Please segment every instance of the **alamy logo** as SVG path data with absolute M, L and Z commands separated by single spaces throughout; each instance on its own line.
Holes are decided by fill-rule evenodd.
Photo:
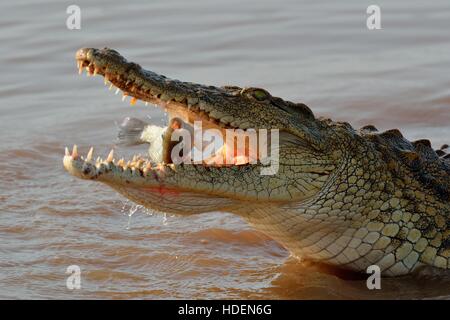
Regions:
M 81 270 L 79 266 L 77 265 L 72 265 L 67 267 L 66 274 L 70 274 L 66 281 L 66 285 L 69 290 L 80 289 L 81 289 Z
M 79 6 L 75 5 L 71 5 L 67 7 L 66 12 L 69 15 L 66 20 L 66 25 L 69 30 L 77 30 L 81 29 L 81 10 Z
M 377 265 L 371 265 L 367 268 L 366 272 L 367 274 L 371 274 L 368 278 L 366 282 L 367 288 L 370 290 L 377 289 L 377 290 L 381 289 L 381 271 L 379 266 Z
M 277 173 L 279 168 L 279 129 L 273 129 L 270 130 L 262 129 L 257 130 L 253 129 L 241 130 L 243 129 L 227 129 L 223 131 L 216 129 L 210 129 L 202 130 L 202 121 L 195 121 L 193 128 L 193 138 L 191 131 L 179 127 L 171 132 L 170 140 L 176 143 L 171 150 L 171 159 L 174 164 L 198 164 L 205 163 L 211 165 L 232 165 L 255 164 L 259 163 L 263 165 L 260 172 L 261 175 L 273 175 Z
M 367 7 L 366 13 L 369 14 L 366 21 L 367 28 L 370 30 L 377 30 L 381 29 L 381 10 L 379 6 L 377 5 L 371 5 Z

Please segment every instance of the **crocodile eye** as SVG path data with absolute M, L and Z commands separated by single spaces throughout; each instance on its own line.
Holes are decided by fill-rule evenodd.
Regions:
M 268 96 L 266 92 L 261 90 L 256 90 L 253 92 L 253 96 L 258 100 L 261 101 L 267 99 Z
M 258 88 L 245 88 L 241 90 L 241 95 L 245 95 L 249 97 L 253 98 L 259 101 L 263 101 L 266 100 L 272 96 L 266 91 L 266 90 Z

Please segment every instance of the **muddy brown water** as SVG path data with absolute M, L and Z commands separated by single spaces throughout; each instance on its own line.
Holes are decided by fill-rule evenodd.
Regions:
M 188 217 L 164 216 L 134 206 L 112 190 L 102 185 L 73 178 L 62 169 L 63 147 L 77 143 L 84 154 L 92 144 L 103 157 L 114 144 L 116 125 L 127 115 L 162 122 L 163 113 L 141 103 L 132 109 L 104 87 L 101 78 L 78 77 L 74 59 L 76 48 L 87 46 L 115 48 L 127 57 L 153 70 L 178 79 L 216 85 L 230 84 L 264 87 L 275 95 L 308 104 L 316 114 L 347 121 L 356 127 L 371 123 L 382 129 L 400 128 L 408 139 L 428 138 L 437 146 L 450 142 L 450 3 L 446 0 L 424 1 L 375 1 L 382 9 L 382 30 L 370 31 L 366 28 L 366 7 L 374 1 L 236 1 L 102 1 L 77 1 L 82 13 L 81 30 L 68 30 L 65 25 L 67 3 L 58 1 L 25 1 L 1 2 L 0 39 L 0 124 L 0 298 L 147 298 L 267 298 L 271 299 L 350 298 L 450 298 L 450 281 L 446 276 L 406 277 L 382 280 L 382 290 L 367 291 L 364 279 L 350 277 L 310 264 L 297 262 L 278 244 L 245 224 L 239 217 L 219 212 Z M 66 267 L 79 264 L 81 271 L 81 290 L 66 289 Z M 144 150 L 117 148 L 116 152 L 123 155 Z

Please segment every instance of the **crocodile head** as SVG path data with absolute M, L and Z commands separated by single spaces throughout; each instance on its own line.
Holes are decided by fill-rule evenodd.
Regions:
M 175 118 L 192 125 L 197 121 L 201 122 L 202 129 L 217 129 L 226 136 L 225 131 L 241 132 L 244 136 L 252 131 L 258 134 L 265 128 L 269 141 L 275 129 L 280 147 L 275 150 L 266 149 L 269 156 L 278 153 L 270 164 L 264 164 L 260 161 L 218 164 L 205 161 L 193 164 L 182 163 L 174 164 L 170 157 L 164 156 L 165 161 L 157 164 L 152 164 L 144 158 L 136 158 L 127 165 L 124 161 L 115 161 L 111 158 L 94 163 L 90 157 L 84 158 L 67 152 L 63 165 L 72 174 L 78 177 L 106 183 L 131 199 L 149 208 L 167 212 L 185 213 L 197 213 L 214 210 L 227 210 L 248 206 L 247 202 L 257 203 L 268 202 L 291 202 L 304 201 L 318 192 L 335 166 L 329 150 L 325 153 L 321 133 L 321 126 L 307 106 L 301 103 L 293 103 L 270 95 L 266 90 L 257 88 L 242 88 L 235 86 L 215 87 L 173 80 L 142 68 L 137 64 L 126 60 L 116 50 L 84 48 L 75 53 L 80 73 L 85 69 L 89 74 L 103 76 L 106 84 L 116 87 L 122 91 L 124 96 L 131 96 L 131 105 L 140 100 L 159 106 L 167 111 L 169 120 Z M 170 144 L 164 142 L 162 155 L 170 154 Z M 276 165 L 273 174 L 264 174 L 263 168 Z M 249 152 L 247 142 L 246 159 Z
M 214 129 L 218 132 L 238 131 L 240 136 L 258 132 L 258 147 L 268 131 L 278 133 L 267 140 L 273 161 L 268 164 L 259 149 L 254 158 L 248 156 L 253 147 L 245 148 L 244 157 L 238 161 L 236 151 L 224 147 L 233 161 L 222 163 L 208 159 L 192 164 L 172 161 L 174 146 L 165 133 L 161 152 L 163 161 L 154 164 L 154 159 L 134 157 L 131 161 L 115 160 L 112 151 L 105 160 L 92 161 L 92 148 L 83 159 L 75 146 L 71 153 L 66 149 L 63 166 L 73 175 L 83 179 L 98 181 L 108 185 L 135 202 L 157 211 L 185 214 L 224 211 L 238 214 L 260 230 L 282 243 L 295 256 L 360 271 L 375 263 L 388 275 L 407 274 L 422 265 L 431 265 L 445 269 L 450 267 L 450 163 L 444 147 L 435 152 L 428 140 L 408 141 L 396 128 L 379 134 L 372 125 L 356 130 L 348 124 L 315 117 L 305 104 L 286 101 L 272 95 L 264 89 L 232 86 L 216 87 L 169 79 L 126 60 L 116 50 L 84 48 L 75 53 L 80 73 L 85 69 L 89 75 L 102 75 L 106 83 L 131 97 L 131 105 L 139 100 L 159 106 L 167 110 L 171 132 L 183 125 L 192 126 L 199 120 L 203 128 Z

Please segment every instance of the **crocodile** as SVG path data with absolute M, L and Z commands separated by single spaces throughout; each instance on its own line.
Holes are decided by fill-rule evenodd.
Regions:
M 116 160 L 113 151 L 104 159 L 92 160 L 92 147 L 86 157 L 80 156 L 77 145 L 70 151 L 66 148 L 63 164 L 68 173 L 80 178 L 104 183 L 132 201 L 156 211 L 185 215 L 217 211 L 237 214 L 255 228 L 271 237 L 287 249 L 293 257 L 358 272 L 365 272 L 370 265 L 377 265 L 385 276 L 406 275 L 426 266 L 435 270 L 450 269 L 450 156 L 446 152 L 448 144 L 434 150 L 429 140 L 408 141 L 397 128 L 380 133 L 372 124 L 355 130 L 349 123 L 316 116 L 307 105 L 284 100 L 261 88 L 230 86 L 216 87 L 171 79 L 130 62 L 113 49 L 81 48 L 75 54 L 80 73 L 103 76 L 105 83 L 129 96 L 131 105 L 139 100 L 166 109 L 170 120 L 177 117 L 190 124 L 199 120 L 210 128 L 250 130 L 279 130 L 278 171 L 271 175 L 260 175 L 260 169 L 266 165 L 260 162 L 224 165 L 172 163 L 168 160 L 155 164 L 142 157 L 133 157 L 132 161 Z M 167 154 L 169 147 L 165 144 L 161 153 Z

